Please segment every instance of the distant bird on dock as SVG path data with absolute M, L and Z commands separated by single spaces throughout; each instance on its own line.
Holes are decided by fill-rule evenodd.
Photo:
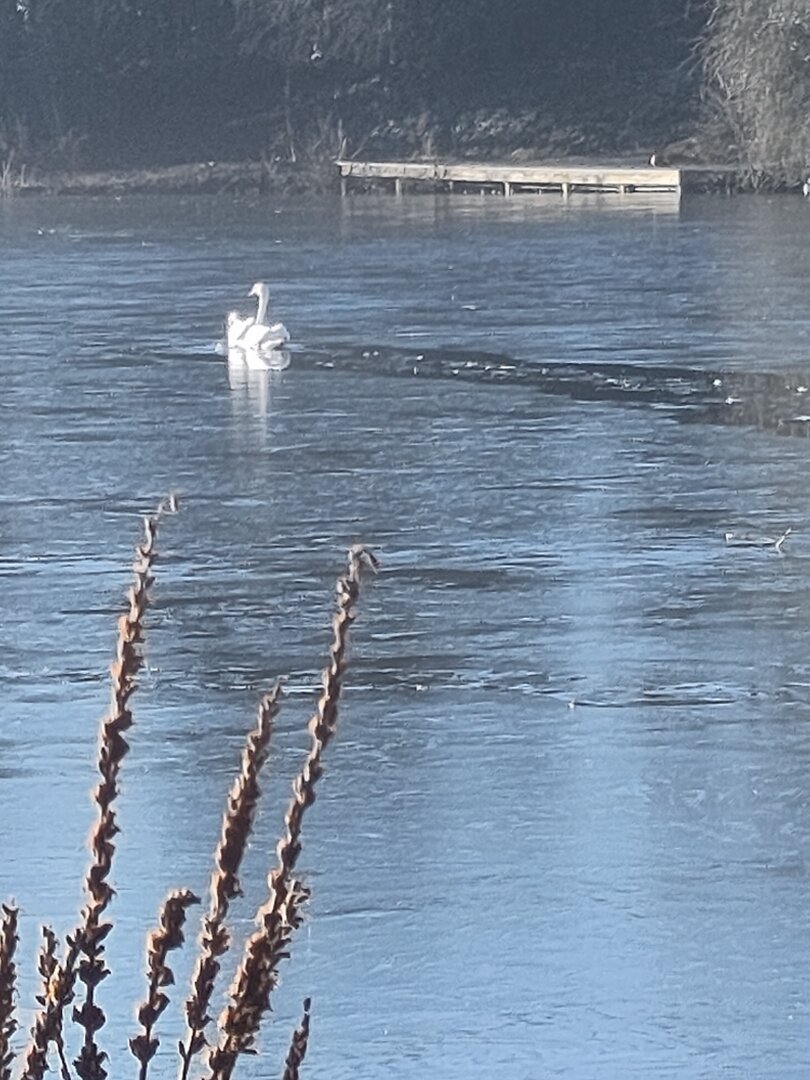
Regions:
M 678 141 L 672 142 L 656 148 L 649 158 L 649 166 L 674 168 L 681 167 L 692 167 L 705 163 L 706 159 L 704 149 L 696 138 L 692 137 Z

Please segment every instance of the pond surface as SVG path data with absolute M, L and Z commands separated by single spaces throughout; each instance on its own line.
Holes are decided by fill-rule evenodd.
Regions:
M 41 923 L 69 932 L 81 906 L 98 722 L 108 703 L 108 667 L 140 518 L 170 489 L 180 493 L 180 514 L 163 519 L 146 652 L 122 783 L 109 978 L 99 993 L 109 1021 L 99 1037 L 120 1076 L 135 1067 L 125 1048 L 144 989 L 143 939 L 170 887 L 205 889 L 222 806 L 260 695 L 281 674 L 287 689 L 233 930 L 242 939 L 262 898 L 291 776 L 300 764 L 329 636 L 334 583 L 350 543 L 365 541 L 382 561 L 360 600 L 338 734 L 306 824 L 301 867 L 313 897 L 263 1036 L 263 1056 L 242 1063 L 237 1076 L 277 1077 L 304 995 L 314 997 L 307 1076 L 333 1080 L 510 1078 L 802 1078 L 807 1075 L 810 949 L 810 442 L 810 205 L 798 199 L 513 198 L 417 197 L 296 202 L 207 200 L 10 200 L 0 203 L 0 322 L 4 328 L 0 414 L 0 896 L 21 905 L 21 1002 L 26 1023 L 37 988 L 33 973 Z M 270 281 L 274 308 L 294 334 L 287 370 L 248 375 L 214 354 L 222 319 L 258 278 Z M 192 949 L 181 959 L 155 1075 L 171 1075 Z

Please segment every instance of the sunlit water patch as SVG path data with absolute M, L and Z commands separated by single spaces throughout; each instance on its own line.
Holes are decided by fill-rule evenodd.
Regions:
M 169 886 L 204 888 L 222 804 L 260 693 L 280 674 L 288 676 L 274 762 L 234 924 L 242 936 L 261 897 L 289 779 L 299 762 L 328 640 L 334 578 L 350 542 L 371 543 L 383 566 L 361 601 L 339 734 L 307 828 L 301 866 L 313 890 L 312 917 L 296 940 L 266 1043 L 270 1062 L 246 1063 L 246 1075 L 274 1070 L 304 994 L 314 995 L 311 1075 L 370 1077 L 567 1076 L 802 1077 L 806 1069 L 809 648 L 807 447 L 806 427 L 810 318 L 806 309 L 810 215 L 802 200 L 503 200 L 459 198 L 290 203 L 171 200 L 5 201 L 0 208 L 0 311 L 7 333 L 0 415 L 0 806 L 5 852 L 0 893 L 22 903 L 22 999 L 31 1006 L 39 923 L 70 929 L 80 904 L 98 718 L 108 703 L 107 668 L 139 519 L 167 489 L 180 491 L 182 513 L 164 522 L 143 674 L 122 791 L 104 1041 L 119 1072 L 143 986 L 142 938 Z M 212 351 L 224 316 L 259 278 L 270 281 L 274 307 L 295 336 L 288 369 L 239 377 Z M 177 1013 L 162 1028 L 161 1067 L 172 1069 Z

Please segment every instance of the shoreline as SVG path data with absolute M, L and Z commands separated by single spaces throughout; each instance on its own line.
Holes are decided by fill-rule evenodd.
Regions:
M 154 165 L 90 170 L 80 169 L 47 170 L 36 166 L 0 169 L 0 198 L 28 198 L 40 196 L 119 196 L 140 194 L 191 195 L 195 194 L 271 196 L 340 193 L 341 175 L 338 161 L 330 158 L 308 159 L 296 162 L 272 160 L 195 161 L 165 166 Z M 520 150 L 498 156 L 484 155 L 479 158 L 459 158 L 457 164 L 521 168 L 540 167 L 645 168 L 649 167 L 649 155 L 641 150 L 633 153 L 580 155 L 553 154 L 547 155 Z M 420 163 L 437 164 L 434 158 L 414 157 L 403 159 L 415 165 Z M 374 189 L 373 181 L 366 188 Z
M 16 173 L 0 177 L 0 197 L 73 196 L 118 196 L 130 194 L 217 194 L 287 194 L 324 191 L 329 187 L 323 166 L 309 166 L 250 161 L 225 162 L 205 161 L 166 166 L 154 166 L 89 170 L 68 170 L 50 171 L 22 166 Z M 337 185 L 337 171 L 335 167 L 334 180 Z
M 0 199 L 65 196 L 190 195 L 232 196 L 247 195 L 257 197 L 339 193 L 342 187 L 339 162 L 329 159 L 294 162 L 260 160 L 222 161 L 194 161 L 176 165 L 88 170 L 67 170 L 49 171 L 35 167 L 29 170 L 24 164 L 17 170 L 0 171 Z M 572 167 L 649 169 L 649 156 L 643 151 L 618 155 L 536 155 L 519 151 L 493 159 L 459 159 L 458 164 L 494 167 L 519 170 L 534 166 L 561 168 Z M 370 179 L 365 186 L 361 183 L 355 187 L 359 194 L 380 189 L 379 184 Z M 738 192 L 746 190 L 739 175 L 724 190 Z M 413 158 L 409 164 L 436 164 L 433 159 Z M 686 164 L 672 168 L 695 168 Z

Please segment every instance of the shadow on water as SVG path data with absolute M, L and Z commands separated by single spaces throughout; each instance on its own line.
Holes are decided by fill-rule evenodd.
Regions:
M 807 437 L 810 433 L 810 375 L 797 369 L 749 372 L 704 369 L 673 365 L 663 367 L 613 363 L 538 363 L 498 354 L 458 349 L 404 350 L 381 346 L 358 349 L 338 346 L 325 350 L 300 352 L 295 361 L 302 366 L 364 371 L 380 376 L 449 380 L 508 387 L 520 385 L 534 387 L 540 393 L 585 402 L 613 403 L 659 410 L 684 423 L 700 423 L 736 427 L 750 427 L 783 435 Z

